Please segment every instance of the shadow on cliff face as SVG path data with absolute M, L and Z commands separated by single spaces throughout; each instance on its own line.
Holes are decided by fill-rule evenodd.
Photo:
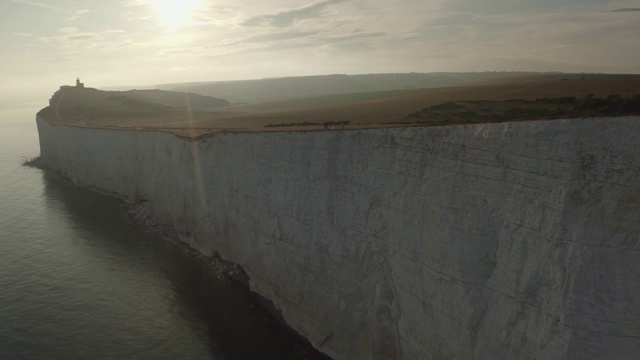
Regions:
M 164 284 L 155 301 L 165 302 L 161 307 L 180 319 L 180 323 L 187 323 L 202 341 L 206 343 L 215 359 L 258 359 L 263 358 L 286 359 L 328 359 L 282 325 L 258 304 L 257 296 L 241 286 L 220 279 L 212 270 L 208 259 L 195 255 L 193 251 L 143 232 L 127 222 L 119 200 L 72 184 L 55 172 L 42 170 L 44 197 L 48 213 L 58 221 L 63 221 L 89 235 L 75 244 L 80 256 L 90 257 L 98 255 L 118 260 L 107 266 L 115 266 L 124 273 L 141 273 L 152 281 Z M 117 291 L 137 292 L 136 287 Z M 152 322 L 149 326 L 149 331 L 154 331 Z M 114 296 L 113 301 L 120 301 Z

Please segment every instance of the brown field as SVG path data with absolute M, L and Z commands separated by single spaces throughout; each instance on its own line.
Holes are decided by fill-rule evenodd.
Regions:
M 408 115 L 430 106 L 451 101 L 494 100 L 549 98 L 571 96 L 582 98 L 591 94 L 597 97 L 606 97 L 613 94 L 626 98 L 640 94 L 640 75 L 617 75 L 557 74 L 524 79 L 516 83 L 498 83 L 470 86 L 348 94 L 338 94 L 302 99 L 293 99 L 259 104 L 237 105 L 208 110 L 164 110 L 93 112 L 57 117 L 53 106 L 43 109 L 41 113 L 52 123 L 80 126 L 147 130 L 151 129 L 171 132 L 181 136 L 198 137 L 221 131 L 268 131 L 323 130 L 323 125 L 273 127 L 264 127 L 269 124 L 298 123 L 322 123 L 328 121 L 350 121 L 348 125 L 339 128 L 349 129 L 415 125 L 410 122 Z

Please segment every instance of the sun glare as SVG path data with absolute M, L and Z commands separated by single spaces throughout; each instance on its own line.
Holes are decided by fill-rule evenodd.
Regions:
M 145 2 L 153 7 L 162 25 L 168 27 L 177 27 L 187 25 L 191 22 L 192 18 L 194 12 L 200 9 L 204 6 L 202 0 L 146 0 Z

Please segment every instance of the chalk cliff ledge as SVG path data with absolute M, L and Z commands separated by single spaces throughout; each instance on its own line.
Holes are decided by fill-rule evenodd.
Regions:
M 115 130 L 50 124 L 44 117 L 37 116 L 42 161 L 80 185 L 102 190 L 132 202 L 143 201 L 157 219 L 172 223 L 182 240 L 208 256 L 217 251 L 223 258 L 241 265 L 250 276 L 250 288 L 274 302 L 288 324 L 310 340 L 315 347 L 337 359 L 637 359 L 640 352 L 640 117 L 628 117 L 346 131 L 223 133 L 195 141 L 156 131 Z

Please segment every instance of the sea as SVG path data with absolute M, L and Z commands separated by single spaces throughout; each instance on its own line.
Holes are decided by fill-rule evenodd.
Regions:
M 0 100 L 0 359 L 326 359 L 264 309 L 254 293 L 217 275 L 208 260 L 181 246 L 146 232 L 131 224 L 119 200 L 76 186 L 55 172 L 24 164 L 40 155 L 35 113 L 47 104 L 47 99 L 15 98 Z

